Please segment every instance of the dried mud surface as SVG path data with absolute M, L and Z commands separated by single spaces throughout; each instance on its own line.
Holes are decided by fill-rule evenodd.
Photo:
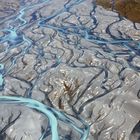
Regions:
M 96 0 L 97 4 L 101 5 L 106 8 L 111 9 L 113 9 L 120 13 L 121 15 L 125 17 L 134 22 L 140 23 L 140 1 L 138 0 Z

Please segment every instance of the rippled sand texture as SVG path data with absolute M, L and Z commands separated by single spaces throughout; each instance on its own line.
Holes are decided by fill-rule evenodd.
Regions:
M 140 27 L 139 23 L 132 24 L 133 22 L 121 16 L 117 11 L 103 8 L 95 3 L 95 1 L 89 0 L 24 0 L 19 1 L 13 0 L 0 0 L 0 78 L 0 140 L 91 140 L 138 140 L 140 137 L 140 116 Z

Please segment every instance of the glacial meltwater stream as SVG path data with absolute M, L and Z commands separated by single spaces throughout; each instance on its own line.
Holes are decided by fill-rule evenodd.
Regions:
M 104 119 L 99 117 L 94 117 L 94 111 L 86 116 L 86 112 L 82 114 L 82 112 L 90 110 L 91 109 L 84 109 L 90 104 L 97 100 L 97 105 L 99 102 L 100 106 L 95 109 L 95 113 L 104 108 L 106 105 L 101 106 L 98 99 L 106 97 L 107 96 L 117 89 L 121 89 L 125 80 L 123 73 L 127 68 L 139 73 L 140 69 L 139 62 L 133 63 L 134 59 L 140 56 L 140 35 L 136 39 L 128 33 L 122 30 L 129 24 L 123 22 L 128 22 L 131 26 L 133 33 L 139 32 L 140 29 L 134 24 L 123 17 L 116 11 L 108 11 L 97 5 L 95 0 L 9 0 L 0 0 L 1 7 L 5 7 L 0 13 L 0 95 L 0 104 L 13 105 L 27 107 L 40 113 L 45 115 L 48 120 L 51 131 L 47 134 L 49 128 L 37 139 L 42 140 L 49 140 L 48 136 L 51 135 L 51 140 L 74 140 L 79 138 L 81 140 L 96 140 L 100 132 L 94 136 L 95 130 L 99 131 L 102 128 L 96 127 L 91 129 L 94 122 L 90 121 L 90 115 L 94 121 Z M 61 136 L 61 132 L 58 132 L 58 125 L 62 122 L 70 128 L 75 132 L 77 136 Z M 105 85 L 109 78 L 111 83 L 110 73 L 113 68 L 118 78 L 112 85 L 117 81 L 119 82 L 113 87 Z M 109 98 L 113 102 L 119 93 L 116 93 L 115 97 L 108 97 L 104 103 L 108 102 Z M 37 137 L 34 136 L 30 139 L 26 137 L 22 136 L 21 139 L 25 140 L 36 140 Z M 99 92 L 95 93 L 89 90 L 93 89 L 95 90 L 99 89 Z M 106 113 L 100 112 L 99 114 L 105 117 Z M 13 140 L 16 137 L 8 136 Z M 101 80 L 95 80 L 100 76 Z M 11 131 L 5 130 L 6 134 Z M 78 120 L 81 125 L 76 124 Z M 114 131 L 120 127 L 116 126 Z M 108 131 L 113 128 L 108 127 Z M 8 4 L 12 6 L 6 7 Z M 122 24 L 123 28 L 119 28 Z M 3 135 L 3 130 L 0 135 Z M 6 14 L 1 15 L 2 12 Z M 70 77 L 68 73 L 72 74 Z M 107 14 L 106 18 L 103 17 Z M 63 80 L 60 79 L 64 76 Z M 14 129 L 12 130 L 15 135 Z M 139 97 L 139 91 L 137 95 Z M 106 136 L 108 134 L 104 132 Z M 105 140 L 108 138 L 104 137 Z M 74 85 L 74 80 L 76 81 Z

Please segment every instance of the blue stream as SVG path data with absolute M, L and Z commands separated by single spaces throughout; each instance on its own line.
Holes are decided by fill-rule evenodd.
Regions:
M 54 30 L 64 37 L 68 35 L 76 35 L 90 42 L 97 44 L 101 47 L 103 47 L 105 52 L 106 51 L 112 53 L 112 52 L 112 51 L 105 47 L 109 44 L 121 45 L 121 46 L 126 48 L 130 51 L 134 53 L 139 55 L 140 51 L 140 43 L 134 41 L 130 38 L 122 38 L 124 37 L 116 38 L 110 33 L 109 29 L 109 27 L 107 32 L 113 38 L 109 40 L 100 37 L 91 32 L 91 30 L 93 30 L 97 27 L 98 23 L 94 15 L 96 7 L 95 3 L 94 2 L 93 9 L 90 14 L 90 16 L 92 20 L 94 25 L 93 29 L 85 27 L 85 25 L 81 24 L 79 25 L 69 24 L 69 26 L 60 25 L 48 23 L 51 20 L 56 17 L 65 12 L 70 12 L 70 11 L 72 7 L 81 3 L 85 1 L 86 0 L 69 0 L 64 4 L 63 8 L 56 11 L 51 15 L 46 17 L 41 17 L 38 19 L 35 11 L 32 15 L 32 19 L 28 23 L 24 17 L 27 11 L 32 10 L 30 9 L 35 8 L 43 5 L 44 4 L 48 4 L 52 2 L 52 0 L 40 0 L 38 3 L 26 6 L 23 1 L 19 12 L 16 16 L 16 18 L 9 23 L 7 28 L 3 29 L 0 30 L 4 35 L 0 37 L 0 44 L 7 42 L 8 46 L 5 50 L 5 55 L 0 61 L 0 90 L 4 90 L 4 79 L 10 72 L 14 66 L 14 65 L 17 61 L 17 59 L 23 57 L 30 49 L 34 47 L 34 42 L 30 38 L 26 37 L 22 31 L 33 24 L 34 21 L 38 22 L 37 23 L 38 28 L 49 28 Z M 57 128 L 58 123 L 58 119 L 64 122 L 71 127 L 73 127 L 77 132 L 81 134 L 81 140 L 86 140 L 89 134 L 89 127 L 81 118 L 80 120 L 86 128 L 81 128 L 77 127 L 74 121 L 73 121 L 62 112 L 58 111 L 39 102 L 33 99 L 32 98 L 31 91 L 30 94 L 27 98 L 22 97 L 0 96 L 0 103 L 8 104 L 12 104 L 23 105 L 36 110 L 44 114 L 48 119 L 50 124 L 52 137 L 52 140 L 59 140 L 59 136 Z M 15 56 L 11 59 L 11 63 L 10 67 L 5 69 L 5 67 L 4 60 L 12 48 L 19 47 L 19 45 L 26 43 L 27 47 L 24 48 L 19 55 Z M 51 63 L 52 64 L 45 69 L 47 70 L 50 68 L 55 67 L 61 63 L 61 61 L 59 57 L 55 56 L 55 62 Z M 133 41 L 136 45 L 134 48 L 131 44 Z M 43 54 L 40 53 L 41 51 L 39 50 L 40 57 L 43 57 Z M 40 139 L 41 140 L 45 139 L 44 138 L 44 134 Z M 15 23 L 19 25 L 16 26 L 11 26 Z M 121 55 L 121 53 L 116 53 L 116 55 Z M 135 68 L 135 69 L 140 70 L 140 68 L 136 67 Z M 115 51 L 113 53 L 115 56 Z M 41 72 L 43 73 L 45 70 Z M 132 65 L 129 66 L 133 67 Z M 121 21 L 121 16 L 120 19 Z
M 57 119 L 61 120 L 68 124 L 81 134 L 81 140 L 86 140 L 88 136 L 89 130 L 87 126 L 87 128 L 82 130 L 83 129 L 78 128 L 73 121 L 68 118 L 63 112 L 58 111 L 53 108 L 49 107 L 48 106 L 41 103 L 33 99 L 20 97 L 4 96 L 0 96 L 0 103 L 9 104 L 23 105 L 28 107 L 32 109 L 34 109 L 44 114 L 48 119 L 51 127 L 52 139 L 53 140 L 59 140 L 59 134 L 58 136 L 57 126 L 58 124 Z M 43 140 L 43 137 L 41 137 L 40 140 Z

